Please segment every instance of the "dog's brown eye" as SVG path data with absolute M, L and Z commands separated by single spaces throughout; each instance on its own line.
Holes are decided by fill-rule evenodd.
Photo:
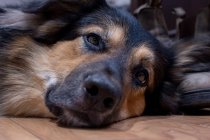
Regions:
M 87 36 L 87 41 L 92 44 L 96 46 L 98 46 L 100 42 L 100 37 L 96 35 L 92 34 Z
M 141 83 L 141 85 L 144 85 L 147 81 L 147 74 L 145 72 L 141 72 L 139 73 L 138 73 L 136 78 L 138 79 L 139 83 Z
M 85 36 L 84 36 L 87 48 L 93 51 L 101 51 L 105 49 L 105 47 L 102 39 L 99 35 L 92 33 L 90 34 L 89 34 Z
M 135 85 L 138 86 L 146 86 L 148 82 L 148 78 L 149 76 L 148 71 L 144 69 L 140 69 L 136 68 L 135 70 L 134 68 L 133 75 L 133 80 Z

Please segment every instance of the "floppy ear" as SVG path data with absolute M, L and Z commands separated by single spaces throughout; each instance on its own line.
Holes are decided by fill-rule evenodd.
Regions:
M 30 35 L 36 40 L 40 42 L 50 44 L 56 42 L 56 39 L 58 39 L 59 33 L 64 27 L 72 25 L 83 16 L 97 9 L 106 4 L 105 0 L 49 0 L 44 0 L 38 1 L 37 0 L 27 4 L 19 6 L 8 6 L 4 8 L 0 8 L 0 28 L 8 28 L 18 30 L 26 31 L 30 31 Z

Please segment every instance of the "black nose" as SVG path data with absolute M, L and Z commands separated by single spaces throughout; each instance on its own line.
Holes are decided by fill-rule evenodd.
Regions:
M 84 82 L 84 88 L 85 92 L 84 92 L 86 99 L 87 102 L 92 105 L 91 109 L 95 111 L 105 111 L 113 109 L 115 106 L 119 101 L 121 97 L 121 90 L 118 82 L 114 81 L 111 76 L 105 73 L 96 73 L 94 74 L 88 75 Z

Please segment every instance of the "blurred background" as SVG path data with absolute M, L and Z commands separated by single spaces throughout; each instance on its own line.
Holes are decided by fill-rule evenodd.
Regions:
M 110 6 L 118 8 L 129 11 L 132 14 L 138 19 L 144 28 L 154 35 L 164 43 L 167 45 L 170 45 L 172 39 L 173 40 L 190 37 L 199 35 L 204 32 L 210 32 L 210 0 L 106 0 Z M 31 0 L 0 0 L 0 5 L 5 5 L 13 3 L 14 4 L 20 4 L 18 3 L 33 1 Z
M 171 46 L 177 40 L 184 38 L 197 37 L 202 36 L 202 37 L 206 36 L 210 37 L 210 0 L 179 0 L 173 1 L 175 0 L 107 0 L 111 6 L 127 10 L 133 14 L 140 22 L 144 28 L 152 34 L 156 36 L 164 45 Z

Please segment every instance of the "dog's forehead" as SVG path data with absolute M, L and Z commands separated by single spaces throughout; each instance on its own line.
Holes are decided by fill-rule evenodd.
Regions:
M 123 28 L 123 27 L 116 24 L 110 24 L 112 25 L 107 25 L 106 28 L 104 28 L 98 25 L 90 25 L 85 27 L 80 30 L 80 31 L 83 35 L 84 32 L 84 34 L 89 33 L 95 33 L 100 35 L 112 46 L 121 46 L 125 43 L 126 39 L 126 29 Z
M 141 37 L 143 37 L 147 34 L 140 25 L 138 21 L 131 15 L 127 12 L 111 8 L 104 8 L 102 9 L 94 12 L 83 18 L 80 22 L 81 27 L 84 27 L 81 29 L 85 32 L 94 32 L 105 35 L 110 44 L 117 45 L 123 46 L 121 45 L 130 46 L 132 45 L 132 48 L 135 44 L 136 48 L 143 40 L 145 43 L 145 39 Z M 144 36 L 141 35 L 144 34 Z

